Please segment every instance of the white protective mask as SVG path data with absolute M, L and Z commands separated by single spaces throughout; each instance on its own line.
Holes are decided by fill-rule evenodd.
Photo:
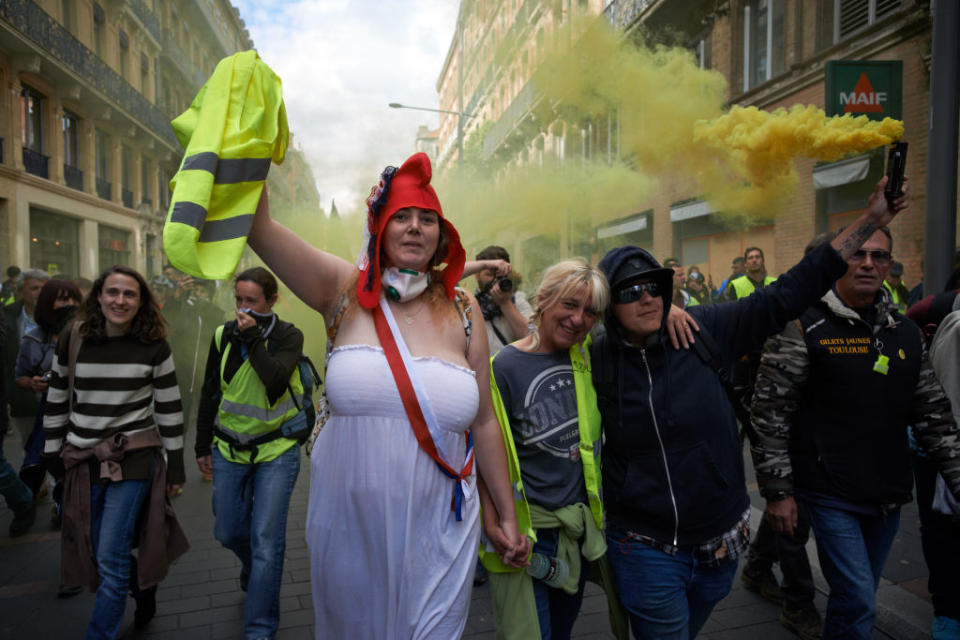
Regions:
M 402 303 L 412 300 L 425 291 L 430 282 L 429 273 L 406 269 L 399 269 L 395 267 L 390 267 L 383 272 L 382 279 L 382 287 L 385 294 L 389 299 Z

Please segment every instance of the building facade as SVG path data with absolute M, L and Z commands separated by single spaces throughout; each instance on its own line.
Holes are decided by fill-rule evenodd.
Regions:
M 150 275 L 162 267 L 162 227 L 169 203 L 168 182 L 177 169 L 183 154 L 169 121 L 184 110 L 222 57 L 254 46 L 236 9 L 226 0 L 0 0 L 0 82 L 7 90 L 0 103 L 0 263 L 44 269 L 52 273 L 93 278 L 110 265 L 122 262 Z
M 802 103 L 828 107 L 826 80 L 831 61 L 901 61 L 901 114 L 910 148 L 908 163 L 913 208 L 892 224 L 895 258 L 904 263 L 908 286 L 920 280 L 924 225 L 931 27 L 930 3 L 923 0 L 604 0 L 600 6 L 570 0 L 478 3 L 461 3 L 460 24 L 438 82 L 441 108 L 456 110 L 461 87 L 467 112 L 476 109 L 481 116 L 469 119 L 469 130 L 482 132 L 484 157 L 515 163 L 542 162 L 543 154 L 561 158 L 573 155 L 618 154 L 619 117 L 581 122 L 579 128 L 543 117 L 532 81 L 542 49 L 548 51 L 567 11 L 597 12 L 627 36 L 644 41 L 662 41 L 691 50 L 697 65 L 723 74 L 729 88 L 728 103 L 770 110 Z M 732 226 L 697 194 L 665 190 L 641 202 L 631 202 L 596 224 L 588 243 L 560 243 L 558 255 L 585 254 L 595 260 L 609 247 L 628 243 L 646 247 L 660 259 L 674 255 L 685 265 L 697 265 L 717 283 L 729 274 L 730 260 L 751 245 L 763 248 L 771 275 L 784 270 L 801 258 L 804 245 L 818 232 L 838 228 L 858 215 L 886 165 L 883 149 L 828 165 L 805 159 L 797 160 L 798 185 L 794 194 L 764 222 Z M 523 34 L 518 40 L 504 40 L 525 50 L 494 60 L 493 71 L 468 64 L 482 54 L 469 52 L 485 46 L 483 38 L 511 28 Z M 449 158 L 455 145 L 455 116 L 441 121 L 440 140 L 441 158 Z M 462 51 L 467 52 L 462 83 L 457 69 Z M 523 254 L 523 242 L 520 238 L 512 249 Z M 573 28 L 566 39 L 577 38 Z

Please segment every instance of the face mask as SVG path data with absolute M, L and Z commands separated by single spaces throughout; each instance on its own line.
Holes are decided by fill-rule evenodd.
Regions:
M 53 322 L 51 328 L 51 333 L 55 334 L 59 334 L 73 316 L 76 310 L 75 305 L 71 305 L 58 308 L 53 310 Z
M 268 335 L 274 324 L 276 319 L 274 312 L 260 313 L 248 308 L 238 308 L 238 311 L 242 312 L 251 316 L 260 328 L 264 336 Z
M 429 284 L 429 273 L 406 269 L 399 269 L 395 267 L 390 267 L 383 272 L 382 281 L 382 286 L 387 297 L 394 301 L 405 302 L 412 300 L 425 291 Z

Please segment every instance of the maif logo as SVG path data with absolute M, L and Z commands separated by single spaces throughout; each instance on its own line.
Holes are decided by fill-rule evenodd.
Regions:
M 839 97 L 844 113 L 881 113 L 885 110 L 883 105 L 887 100 L 887 92 L 875 92 L 865 72 L 861 72 L 858 80 L 852 91 L 848 93 L 840 92 Z

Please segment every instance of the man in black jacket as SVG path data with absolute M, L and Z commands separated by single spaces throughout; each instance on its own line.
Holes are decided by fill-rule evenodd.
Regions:
M 610 559 L 620 600 L 629 612 L 635 637 L 692 638 L 698 633 L 716 603 L 728 593 L 740 557 L 749 539 L 749 503 L 734 412 L 716 372 L 693 352 L 666 348 L 664 324 L 672 295 L 672 270 L 662 269 L 646 250 L 625 246 L 608 253 L 599 265 L 610 281 L 613 304 L 606 318 L 607 333 L 592 346 L 594 380 L 605 433 L 603 481 Z M 886 224 L 907 205 L 903 197 L 889 205 L 883 196 L 884 177 L 868 200 L 867 212 L 831 243 L 810 254 L 775 283 L 736 303 L 696 307 L 689 312 L 715 340 L 727 371 L 738 355 L 760 348 L 764 340 L 818 299 L 846 269 L 846 261 L 876 229 Z
M 900 506 L 912 500 L 912 476 L 907 434 L 908 425 L 955 495 L 960 496 L 960 436 L 949 402 L 933 372 L 919 328 L 899 312 L 882 284 L 890 265 L 892 244 L 889 231 L 881 227 L 848 260 L 848 268 L 832 289 L 779 334 L 766 341 L 752 407 L 753 422 L 759 438 L 751 444 L 761 492 L 767 500 L 766 516 L 776 530 L 791 536 L 798 524 L 798 506 L 805 511 L 814 530 L 822 569 L 831 589 L 823 631 L 823 638 L 871 638 L 875 614 L 875 591 L 899 524 Z

